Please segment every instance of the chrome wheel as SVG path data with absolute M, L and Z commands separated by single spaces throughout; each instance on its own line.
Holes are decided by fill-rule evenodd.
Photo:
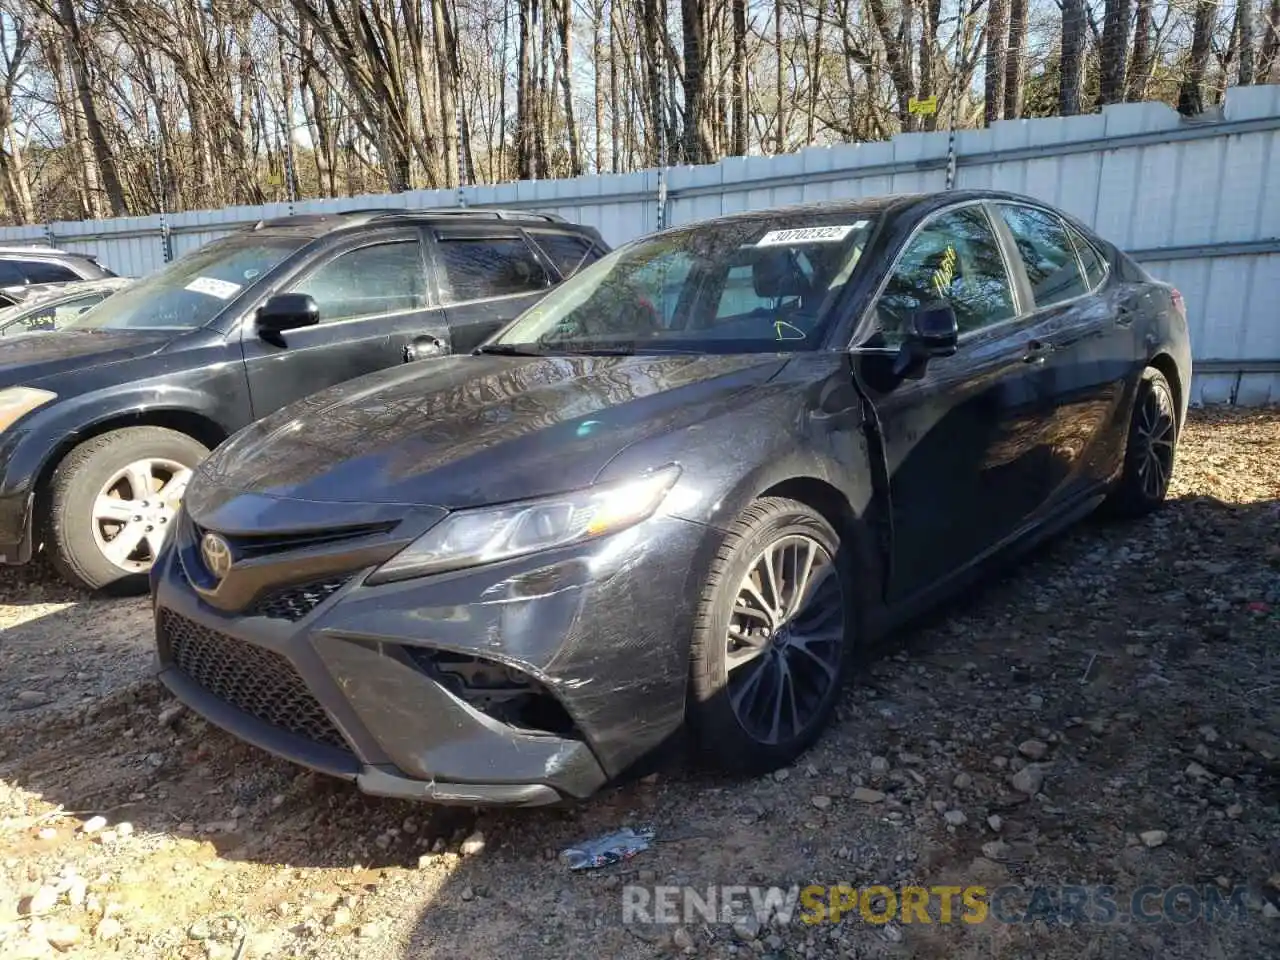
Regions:
M 770 745 L 793 740 L 807 731 L 821 715 L 822 706 L 839 678 L 845 638 L 846 604 L 843 587 L 835 562 L 826 548 L 807 535 L 787 535 L 774 542 L 753 560 L 737 591 L 727 633 L 725 660 L 730 701 L 740 726 L 757 742 Z
M 134 461 L 112 475 L 95 498 L 92 509 L 92 526 L 96 545 L 106 559 L 128 573 L 146 572 L 155 560 L 168 527 L 172 522 L 191 476 L 190 468 L 168 458 L 148 458 Z
M 1162 500 L 1167 492 L 1172 473 L 1176 438 L 1176 420 L 1172 395 L 1162 382 L 1153 381 L 1144 396 L 1137 423 L 1137 440 L 1139 444 L 1137 472 L 1143 495 L 1153 501 Z

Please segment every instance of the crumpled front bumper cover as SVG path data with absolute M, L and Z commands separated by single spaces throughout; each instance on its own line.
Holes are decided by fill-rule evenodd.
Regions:
M 176 550 L 166 550 L 153 570 L 160 678 L 179 699 L 213 723 L 261 749 L 324 773 L 353 781 L 366 793 L 445 804 L 531 806 L 589 796 L 635 762 L 663 748 L 682 726 L 692 605 L 681 600 L 706 531 L 698 525 L 666 517 L 623 537 L 585 547 L 437 577 L 369 587 L 363 569 L 296 623 L 212 607 L 191 587 Z M 165 616 L 182 618 L 228 645 L 248 644 L 271 653 L 294 670 L 341 734 L 324 743 L 291 733 L 218 695 L 177 667 L 161 622 Z M 443 683 L 410 654 L 439 652 L 473 657 L 510 668 L 530 678 L 564 710 L 572 728 L 534 729 L 499 719 Z

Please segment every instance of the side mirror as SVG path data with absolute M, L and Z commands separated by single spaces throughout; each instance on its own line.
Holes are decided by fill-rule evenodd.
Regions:
M 313 298 L 308 294 L 286 293 L 272 296 L 258 308 L 255 318 L 256 328 L 260 334 L 274 335 L 290 330 L 318 324 L 320 318 L 318 306 Z
M 919 378 L 930 359 L 951 356 L 956 353 L 959 333 L 957 317 L 952 306 L 945 303 L 934 303 L 923 306 L 912 315 L 907 336 L 894 363 L 894 372 L 897 376 Z

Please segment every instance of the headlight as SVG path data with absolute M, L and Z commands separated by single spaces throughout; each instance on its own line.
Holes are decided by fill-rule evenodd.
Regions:
M 463 510 L 449 515 L 373 573 L 367 580 L 372 585 L 489 563 L 607 535 L 625 529 L 653 515 L 679 476 L 680 468 L 673 463 L 635 480 L 605 484 L 566 494 L 491 507 Z
M 57 394 L 46 390 L 19 386 L 0 390 L 0 431 L 6 430 L 15 422 L 23 416 L 42 405 L 57 398 Z

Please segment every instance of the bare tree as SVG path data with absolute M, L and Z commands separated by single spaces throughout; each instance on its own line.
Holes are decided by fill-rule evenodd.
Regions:
M 1060 116 L 1070 116 L 1080 113 L 1081 107 L 1087 22 L 1085 0 L 1062 0 L 1060 75 L 1058 109 Z

